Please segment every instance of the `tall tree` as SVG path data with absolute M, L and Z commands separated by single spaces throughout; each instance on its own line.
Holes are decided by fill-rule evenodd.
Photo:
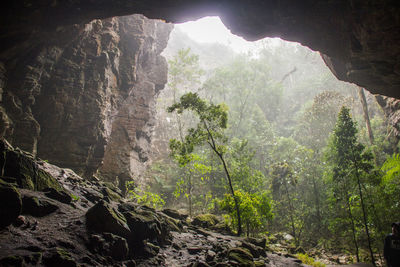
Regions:
M 195 93 L 187 93 L 181 97 L 179 102 L 169 107 L 168 112 L 176 112 L 181 115 L 185 110 L 189 110 L 195 113 L 199 121 L 196 128 L 190 128 L 183 142 L 175 139 L 170 140 L 170 146 L 172 153 L 180 155 L 181 161 L 185 162 L 190 162 L 190 155 L 196 146 L 207 144 L 217 156 L 221 162 L 228 182 L 229 188 L 235 203 L 238 225 L 237 234 L 240 236 L 242 232 L 241 219 L 238 200 L 235 194 L 230 173 L 225 158 L 226 148 L 225 144 L 228 138 L 224 135 L 224 130 L 227 126 L 227 107 L 222 104 L 216 105 L 208 103 L 202 99 Z
M 364 146 L 357 141 L 357 130 L 355 124 L 350 116 L 349 109 L 343 106 L 339 113 L 336 125 L 333 134 L 330 146 L 330 155 L 329 159 L 333 169 L 333 179 L 347 185 L 348 186 L 354 184 L 356 185 L 362 211 L 362 219 L 366 234 L 372 263 L 375 265 L 375 261 L 371 243 L 371 238 L 369 230 L 369 225 L 366 205 L 363 192 L 364 182 L 368 172 L 373 168 L 371 161 L 373 157 L 370 153 L 364 151 Z M 345 194 L 350 218 L 354 228 L 354 218 L 349 201 L 352 197 L 350 192 L 351 188 L 341 188 L 346 192 Z M 357 242 L 355 241 L 356 246 Z

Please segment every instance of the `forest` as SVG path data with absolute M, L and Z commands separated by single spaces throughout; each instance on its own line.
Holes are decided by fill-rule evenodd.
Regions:
M 320 54 L 298 44 L 281 41 L 277 44 L 265 39 L 253 53 L 238 53 L 220 44 L 198 44 L 183 33 L 175 29 L 165 53 L 169 64 L 168 85 L 159 95 L 157 102 L 157 118 L 153 140 L 153 159 L 146 173 L 147 186 L 141 187 L 132 183 L 128 184 L 129 192 L 140 202 L 157 208 L 172 207 L 186 213 L 192 218 L 200 214 L 213 214 L 223 218 L 226 226 L 237 235 L 271 238 L 275 233 L 288 233 L 292 238 L 293 246 L 306 251 L 313 249 L 332 251 L 353 256 L 353 261 L 375 262 L 382 261 L 383 238 L 391 231 L 391 223 L 399 220 L 400 202 L 400 160 L 398 140 L 393 134 L 375 97 L 360 87 L 337 80 L 323 62 Z

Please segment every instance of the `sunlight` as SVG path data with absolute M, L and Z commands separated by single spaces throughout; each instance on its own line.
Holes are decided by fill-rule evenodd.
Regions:
M 196 21 L 192 21 L 180 24 L 176 24 L 175 27 L 188 35 L 192 39 L 197 42 L 202 43 L 220 43 L 228 46 L 232 48 L 235 52 L 244 53 L 251 51 L 257 50 L 265 40 L 265 39 L 253 42 L 247 41 L 241 37 L 235 35 L 230 32 L 222 22 L 219 17 L 205 17 L 200 19 Z M 283 41 L 278 38 L 268 38 L 268 43 L 271 43 L 271 45 L 278 45 Z

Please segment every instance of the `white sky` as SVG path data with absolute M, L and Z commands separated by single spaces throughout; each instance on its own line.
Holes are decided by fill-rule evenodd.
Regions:
M 254 50 L 259 45 L 261 41 L 253 42 L 249 42 L 238 36 L 232 34 L 225 26 L 221 21 L 219 17 L 204 17 L 204 18 L 194 21 L 184 23 L 180 24 L 175 24 L 175 27 L 186 33 L 192 39 L 200 43 L 221 43 L 230 46 L 234 51 L 239 52 L 246 52 L 249 50 Z M 268 38 L 274 43 L 278 44 L 281 40 L 278 38 Z

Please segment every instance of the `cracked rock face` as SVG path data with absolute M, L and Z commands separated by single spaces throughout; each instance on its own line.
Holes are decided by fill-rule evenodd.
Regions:
M 5 5 L 0 12 L 0 136 L 8 139 L 12 144 L 61 166 L 68 167 L 87 177 L 96 174 L 110 181 L 119 180 L 121 187 L 125 181 L 132 178 L 140 183 L 140 175 L 148 158 L 150 132 L 153 122 L 153 98 L 165 84 L 167 75 L 166 62 L 159 54 L 166 45 L 171 26 L 158 21 L 147 20 L 141 15 L 114 18 L 131 14 L 142 14 L 150 18 L 166 20 L 170 22 L 181 22 L 217 14 L 232 32 L 249 40 L 254 40 L 269 36 L 302 43 L 314 50 L 320 51 L 326 63 L 339 79 L 355 83 L 373 92 L 400 98 L 400 7 L 396 1 L 387 0 L 377 1 L 308 0 L 302 1 L 278 0 L 223 0 L 219 1 L 207 0 L 180 1 L 166 0 L 137 1 L 123 0 L 100 0 L 95 3 L 91 0 L 59 1 L 17 0 Z
M 121 183 L 132 177 L 138 178 L 147 160 L 150 140 L 150 129 L 153 123 L 154 98 L 167 81 L 167 62 L 160 54 L 167 44 L 168 38 L 172 25 L 154 20 L 150 20 L 141 15 L 134 15 L 124 17 L 94 20 L 86 24 L 75 25 L 60 29 L 60 34 L 48 39 L 37 40 L 35 45 L 24 52 L 0 64 L 0 135 L 9 140 L 12 144 L 61 166 L 70 168 L 87 177 L 96 174 L 112 182 L 118 178 Z
M 180 22 L 197 19 L 205 16 L 218 15 L 232 32 L 249 40 L 254 40 L 266 37 L 278 37 L 290 41 L 296 41 L 322 53 L 328 66 L 339 79 L 355 83 L 366 88 L 372 92 L 394 97 L 400 97 L 400 7 L 396 1 L 391 0 L 373 1 L 353 0 L 349 1 L 337 0 L 306 0 L 302 1 L 282 0 L 222 0 L 218 1 L 210 0 L 177 1 L 169 0 L 134 1 L 126 0 L 119 1 L 107 0 L 98 0 L 94 5 L 92 0 L 61 1 L 51 1 L 17 0 L 2 9 L 0 19 L 0 58 L 8 60 L 18 53 L 35 44 L 40 39 L 55 35 L 62 36 L 68 29 L 67 25 L 78 23 L 86 23 L 94 19 L 133 14 L 143 14 L 149 18 L 164 19 L 171 22 Z

